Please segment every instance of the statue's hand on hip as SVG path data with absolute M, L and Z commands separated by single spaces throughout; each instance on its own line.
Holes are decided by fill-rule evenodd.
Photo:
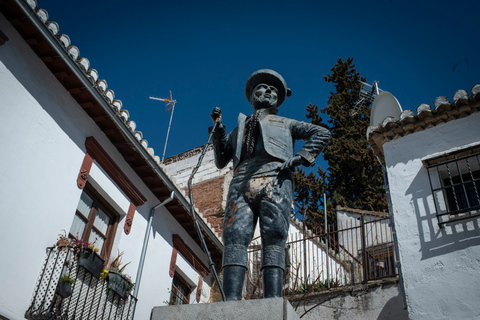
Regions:
M 296 167 L 303 164 L 304 162 L 303 158 L 300 156 L 294 156 L 283 163 L 283 164 L 280 168 L 280 170 L 284 170 L 289 169 L 293 171 L 295 168 Z

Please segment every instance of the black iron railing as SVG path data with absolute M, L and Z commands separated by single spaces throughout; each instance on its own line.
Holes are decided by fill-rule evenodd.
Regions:
M 300 230 L 296 233 L 290 233 L 287 245 L 286 257 L 285 290 L 285 295 L 316 291 L 329 288 L 351 285 L 397 276 L 393 238 L 389 218 L 375 218 L 367 219 L 362 215 L 358 220 L 354 219 L 338 225 L 338 229 L 329 228 L 328 233 L 323 230 L 317 233 L 308 229 Z M 261 273 L 261 246 L 253 244 L 249 249 L 249 271 L 247 277 L 247 298 L 261 297 L 262 288 Z
M 36 284 L 30 306 L 24 315 L 26 319 L 115 319 L 132 319 L 137 299 L 130 295 L 125 299 L 108 288 L 108 280 L 101 278 L 96 278 L 84 268 L 78 265 L 78 260 L 75 256 L 75 250 L 71 247 L 49 247 L 39 276 Z M 76 280 L 72 287 L 72 293 L 69 297 L 63 298 L 59 295 L 60 277 L 66 274 Z
M 188 304 L 189 302 L 189 294 L 182 288 L 178 288 L 177 286 L 173 285 L 172 286 L 171 295 L 169 305 L 173 305 Z

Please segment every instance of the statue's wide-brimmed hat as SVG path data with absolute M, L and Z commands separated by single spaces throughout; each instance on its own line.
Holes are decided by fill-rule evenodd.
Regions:
M 252 92 L 257 85 L 261 83 L 271 84 L 271 85 L 275 86 L 278 91 L 277 102 L 277 107 L 279 107 L 284 101 L 286 97 L 291 95 L 291 90 L 287 86 L 286 82 L 282 76 L 277 72 L 273 70 L 269 69 L 261 69 L 252 73 L 248 79 L 245 88 L 245 94 L 248 101 L 250 101 L 250 99 Z

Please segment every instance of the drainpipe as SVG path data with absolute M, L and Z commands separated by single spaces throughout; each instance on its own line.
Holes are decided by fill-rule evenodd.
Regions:
M 327 282 L 327 288 L 330 289 L 330 280 L 329 261 L 329 235 L 328 230 L 327 211 L 327 202 L 326 193 L 323 194 L 324 198 L 324 223 L 326 238 L 325 236 L 326 248 L 326 258 Z
M 146 231 L 140 259 L 135 282 L 135 286 L 134 291 L 132 296 L 135 298 L 135 302 L 132 313 L 131 318 L 133 320 L 135 314 L 136 306 L 138 299 L 138 293 L 142 275 L 144 263 L 150 235 L 150 231 L 152 224 L 155 211 L 157 209 L 164 206 L 174 199 L 175 193 L 176 192 L 172 191 L 170 197 L 165 200 L 161 203 L 153 207 L 151 210 Z
M 172 191 L 170 197 L 165 200 L 161 203 L 155 206 L 151 209 L 150 218 L 149 216 L 148 224 L 146 229 L 145 236 L 138 268 L 137 275 L 135 282 L 135 287 L 133 295 L 137 300 L 138 296 L 138 293 L 141 279 L 143 270 L 144 263 L 149 240 L 150 232 L 154 216 L 155 210 L 159 208 L 164 206 L 174 199 L 175 193 L 176 192 Z

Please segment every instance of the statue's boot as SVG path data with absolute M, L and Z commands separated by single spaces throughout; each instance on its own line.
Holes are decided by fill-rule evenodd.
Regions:
M 264 298 L 268 298 L 283 297 L 283 269 L 278 267 L 264 267 L 262 271 L 263 273 L 264 294 Z
M 241 266 L 237 266 L 233 265 L 234 266 L 225 266 L 223 269 L 223 288 L 227 301 L 241 300 L 242 296 L 243 287 L 245 278 L 246 268 Z

